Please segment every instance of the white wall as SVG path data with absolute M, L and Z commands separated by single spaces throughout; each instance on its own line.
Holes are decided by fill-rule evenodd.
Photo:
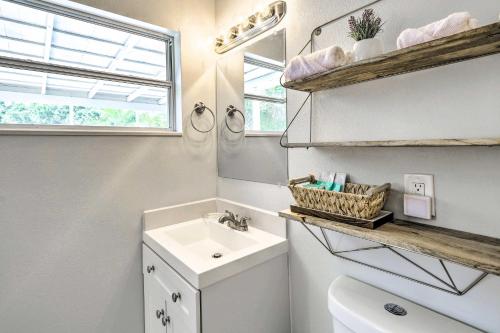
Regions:
M 216 151 L 215 134 L 207 138 L 193 137 L 189 131 L 184 137 L 108 137 L 0 136 L 0 332 L 128 332 L 135 333 L 143 331 L 143 293 L 141 266 L 142 210 L 216 196 Z M 181 31 L 182 53 L 182 92 L 184 116 L 188 115 L 196 101 L 202 101 L 211 107 L 215 105 L 215 79 L 213 54 L 209 37 L 213 36 L 214 16 L 214 1 L 194 0 L 105 0 L 81 1 L 83 3 L 154 24 Z
M 489 57 L 316 94 L 313 125 L 314 140 L 346 140 L 500 136 L 499 124 L 498 73 L 500 69 L 499 55 Z M 498 200 L 500 148 L 379 148 L 297 149 L 289 151 L 289 172 L 291 178 L 322 170 L 347 171 L 355 182 L 378 184 L 388 181 L 392 183 L 394 190 L 388 206 L 402 219 L 401 195 L 403 174 L 414 172 L 431 173 L 435 175 L 437 202 L 437 217 L 430 224 L 498 237 L 500 233 L 496 211 Z M 324 250 L 301 225 L 289 221 L 292 328 L 294 332 L 330 332 L 331 319 L 327 309 L 327 290 L 331 281 L 340 274 L 346 274 L 382 288 L 487 331 L 500 331 L 499 307 L 500 277 L 489 276 L 467 294 L 460 297 L 433 290 L 387 274 L 335 259 Z M 484 24 L 490 23 L 497 19 L 500 8 L 497 1 L 403 1 L 385 0 L 374 7 L 387 22 L 381 37 L 388 51 L 394 49 L 396 36 L 405 27 L 419 26 L 455 11 L 468 10 Z M 287 58 L 294 56 L 302 47 L 314 27 L 365 3 L 361 1 L 289 0 L 286 20 Z M 218 178 L 218 195 L 276 210 L 283 209 L 290 199 L 286 189 L 270 185 L 262 185 Z M 229 25 L 228 21 L 247 15 L 254 5 L 251 1 L 234 3 L 224 0 L 216 0 L 216 24 L 219 28 Z M 325 30 L 315 46 L 321 47 L 333 42 L 349 49 L 353 43 L 346 38 L 346 23 L 342 21 Z M 357 258 L 379 263 L 406 274 L 419 274 L 386 252 L 359 254 Z M 290 135 L 290 142 L 303 140 L 307 132 L 309 115 L 306 111 L 294 126 Z M 289 91 L 287 108 L 289 120 L 305 95 Z M 332 233 L 332 242 L 340 249 L 365 243 Z M 474 277 L 474 273 L 456 266 L 451 267 L 462 285 Z M 434 263 L 419 256 L 413 258 L 430 268 Z

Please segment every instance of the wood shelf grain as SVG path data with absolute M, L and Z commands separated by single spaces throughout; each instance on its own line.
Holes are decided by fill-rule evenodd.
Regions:
M 383 140 L 361 141 L 343 141 L 321 142 L 299 143 L 288 143 L 287 148 L 300 148 L 315 147 L 319 148 L 324 147 L 449 147 L 472 146 L 500 146 L 500 138 L 470 138 L 468 139 L 425 139 L 403 140 Z
M 410 72 L 418 71 L 493 54 L 500 52 L 500 21 L 489 25 L 406 48 L 386 53 L 380 56 L 357 62 L 302 79 L 287 82 L 283 85 L 289 89 L 310 92 L 336 88 L 381 78 L 404 74 Z
M 500 239 L 470 233 L 400 220 L 385 224 L 374 230 L 361 228 L 347 224 L 291 212 L 290 210 L 285 210 L 278 213 L 281 217 L 327 229 L 363 239 L 425 255 L 456 263 L 488 273 L 500 276 Z

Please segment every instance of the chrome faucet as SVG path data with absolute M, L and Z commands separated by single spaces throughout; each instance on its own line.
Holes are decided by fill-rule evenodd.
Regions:
M 240 231 L 248 231 L 248 224 L 247 222 L 251 219 L 248 217 L 243 217 L 239 219 L 238 220 L 238 216 L 227 210 L 225 211 L 226 215 L 219 218 L 218 222 L 222 224 L 226 222 L 227 222 L 227 226 L 233 229 Z

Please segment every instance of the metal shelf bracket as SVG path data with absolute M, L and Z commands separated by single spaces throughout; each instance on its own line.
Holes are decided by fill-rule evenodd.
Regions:
M 300 222 L 314 237 L 324 248 L 334 256 L 338 258 L 352 262 L 396 276 L 400 277 L 413 282 L 435 289 L 459 296 L 464 295 L 488 275 L 488 273 L 483 272 L 475 279 L 467 285 L 464 289 L 460 290 L 456 285 L 447 267 L 442 259 L 436 258 L 440 263 L 449 281 L 446 281 L 409 258 L 391 246 L 380 244 L 379 246 L 363 247 L 350 250 L 334 250 L 325 232 L 324 228 L 318 227 L 321 231 L 323 238 L 323 240 L 318 237 L 305 223 Z M 377 250 L 378 249 L 386 249 L 411 264 L 424 273 L 434 279 L 438 283 L 434 284 L 427 282 L 402 274 L 348 257 L 342 254 L 363 251 Z
M 314 52 L 314 37 L 320 36 L 323 28 L 338 21 L 351 15 L 361 10 L 371 6 L 383 0 L 376 0 L 339 16 L 314 28 L 311 32 L 309 39 L 304 46 L 300 51 L 298 55 L 302 54 L 307 47 L 310 46 L 310 53 Z M 313 98 L 312 93 L 309 93 L 300 107 L 290 122 L 287 126 L 281 137 L 280 142 L 280 146 L 284 148 L 296 148 L 296 147 L 289 145 L 288 142 L 282 142 L 287 134 L 289 129 L 296 118 L 304 107 L 307 101 L 310 101 L 309 133 L 309 143 L 312 143 L 312 116 Z M 281 86 L 286 89 L 283 84 L 282 79 L 284 75 L 281 75 L 280 82 Z M 305 147 L 309 150 L 309 145 Z

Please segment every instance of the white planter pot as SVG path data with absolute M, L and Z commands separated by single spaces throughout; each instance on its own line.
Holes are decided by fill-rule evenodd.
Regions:
M 380 40 L 376 38 L 369 38 L 371 39 L 366 39 L 358 41 L 354 44 L 353 51 L 355 61 L 358 61 L 374 57 L 383 53 L 383 48 L 382 44 Z

